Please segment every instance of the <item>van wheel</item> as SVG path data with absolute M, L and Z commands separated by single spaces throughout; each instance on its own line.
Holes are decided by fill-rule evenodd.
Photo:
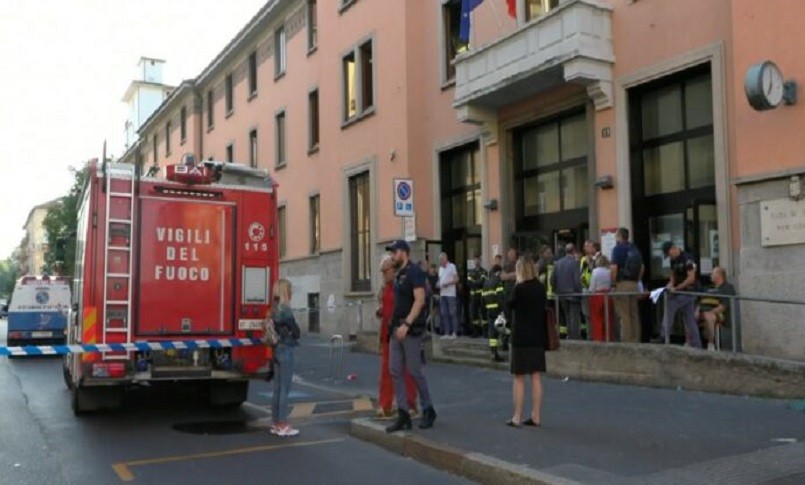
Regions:
M 72 388 L 72 394 L 71 405 L 74 415 L 74 416 L 78 417 L 86 415 L 86 410 L 82 408 L 82 398 L 83 390 L 80 385 L 74 385 Z

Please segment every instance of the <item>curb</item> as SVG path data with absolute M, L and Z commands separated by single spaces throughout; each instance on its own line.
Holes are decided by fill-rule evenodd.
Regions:
M 386 433 L 384 425 L 366 418 L 352 419 L 350 426 L 350 434 L 354 437 L 383 448 L 391 452 L 417 461 L 432 467 L 481 483 L 487 483 L 496 485 L 529 483 L 551 485 L 569 485 L 579 483 L 574 481 L 535 470 L 527 466 L 512 463 L 479 453 L 469 452 L 447 445 L 437 443 L 410 432 Z

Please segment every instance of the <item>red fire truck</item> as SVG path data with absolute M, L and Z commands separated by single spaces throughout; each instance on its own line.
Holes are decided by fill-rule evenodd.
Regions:
M 148 342 L 156 350 L 132 352 L 102 352 L 65 355 L 64 380 L 73 393 L 73 407 L 75 414 L 121 405 L 125 388 L 161 382 L 193 382 L 209 393 L 211 404 L 237 406 L 246 400 L 249 378 L 266 369 L 267 352 L 264 346 L 197 348 L 169 344 L 176 341 L 260 338 L 262 323 L 271 303 L 270 291 L 277 276 L 278 261 L 275 184 L 265 171 L 237 164 L 216 162 L 195 163 L 192 156 L 185 156 L 181 164 L 165 167 L 162 173 L 139 176 L 135 165 L 91 162 L 78 217 L 75 274 L 73 284 L 73 303 L 67 331 L 68 343 L 86 345 Z

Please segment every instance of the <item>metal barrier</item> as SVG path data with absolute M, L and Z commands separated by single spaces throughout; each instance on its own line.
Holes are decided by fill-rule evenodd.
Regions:
M 785 305 L 805 306 L 805 301 L 766 298 L 738 295 L 725 295 L 709 292 L 675 291 L 663 290 L 662 295 L 664 308 L 662 321 L 660 327 L 665 344 L 669 344 L 673 316 L 666 318 L 668 299 L 671 295 L 686 295 L 698 298 L 704 297 L 715 298 L 729 301 L 729 311 L 732 352 L 739 352 L 738 332 L 740 324 L 738 303 L 741 301 Z M 596 293 L 572 293 L 554 294 L 549 297 L 553 302 L 556 314 L 556 322 L 559 326 L 560 313 L 559 306 L 560 299 L 577 298 L 589 298 L 597 296 L 605 296 L 605 334 L 608 342 L 610 333 L 610 325 L 615 323 L 609 321 L 609 299 L 620 297 L 639 297 L 643 298 L 650 297 L 653 292 L 623 292 L 612 291 Z M 720 343 L 721 325 L 716 325 L 714 331 L 717 333 L 713 343 Z M 590 331 L 587 335 L 589 341 Z
M 330 337 L 330 349 L 328 365 L 328 376 L 324 379 L 336 383 L 340 383 L 343 372 L 344 358 L 344 341 L 342 335 L 335 334 Z M 339 354 L 337 373 L 334 358 L 335 357 L 336 344 L 338 344 Z

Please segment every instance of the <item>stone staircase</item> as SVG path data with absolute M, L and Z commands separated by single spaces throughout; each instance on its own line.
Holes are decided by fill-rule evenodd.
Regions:
M 438 337 L 435 338 L 433 349 L 434 360 L 438 362 L 458 364 L 465 364 L 505 370 L 509 368 L 508 359 L 508 352 L 501 351 L 500 355 L 507 361 L 503 362 L 493 362 L 489 347 L 488 340 L 483 338 L 477 338 L 459 337 L 455 340 L 447 339 L 442 340 Z

